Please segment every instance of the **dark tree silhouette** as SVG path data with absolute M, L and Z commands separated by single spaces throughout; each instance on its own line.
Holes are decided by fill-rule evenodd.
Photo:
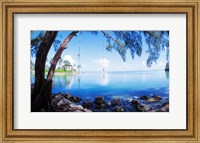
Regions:
M 44 90 L 44 85 L 46 85 L 46 80 L 44 79 L 45 73 L 45 64 L 47 59 L 47 55 L 53 42 L 54 42 L 56 36 L 58 32 L 59 31 L 47 31 L 43 38 L 41 37 L 43 36 L 39 35 L 39 38 L 33 39 L 31 41 L 32 47 L 31 51 L 36 51 L 36 49 L 38 49 L 36 53 L 35 70 L 35 80 L 34 89 L 32 93 L 31 94 L 31 110 L 34 111 L 38 111 L 38 109 L 44 108 L 46 109 L 50 107 L 49 102 L 48 96 L 44 94 L 43 93 L 45 89 Z M 35 40 L 35 44 L 34 42 Z M 43 104 L 43 108 L 42 106 Z

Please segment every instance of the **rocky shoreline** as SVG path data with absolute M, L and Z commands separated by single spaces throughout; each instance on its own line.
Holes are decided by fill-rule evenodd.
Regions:
M 135 98 L 128 100 L 123 100 L 119 98 L 116 98 L 106 101 L 103 96 L 96 96 L 94 100 L 92 101 L 87 100 L 83 100 L 79 97 L 77 96 L 73 96 L 69 93 L 64 94 L 60 93 L 53 95 L 51 101 L 52 107 L 55 112 L 169 112 L 169 104 L 168 100 L 164 100 L 163 97 L 159 96 L 160 95 L 140 96 L 139 98 L 135 99 Z

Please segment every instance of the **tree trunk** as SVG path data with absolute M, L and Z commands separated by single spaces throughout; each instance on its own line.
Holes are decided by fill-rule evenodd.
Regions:
M 49 95 L 52 93 L 47 91 L 51 91 L 52 87 L 52 80 L 47 82 L 45 79 L 44 81 L 41 88 L 40 92 L 39 92 L 34 100 L 33 99 L 32 106 L 32 112 L 37 112 L 42 110 L 47 111 L 52 111 L 51 104 L 51 99 Z
M 45 74 L 45 67 L 48 51 L 49 53 L 50 48 L 54 41 L 58 32 L 59 31 L 47 31 L 42 42 L 39 47 L 37 52 L 35 66 L 35 83 L 33 93 L 31 93 L 31 110 L 34 111 L 39 109 L 34 109 L 35 103 L 35 101 L 38 97 L 41 92 L 41 90 L 44 85 L 43 85 L 45 82 L 44 78 Z
M 51 106 L 51 97 L 50 97 L 52 89 L 52 79 L 54 75 L 55 70 L 58 60 L 59 60 L 62 53 L 64 49 L 66 49 L 67 44 L 68 44 L 73 37 L 77 35 L 75 34 L 79 32 L 77 31 L 73 31 L 73 32 L 68 35 L 68 36 L 63 42 L 60 46 L 53 59 L 48 73 L 46 81 L 44 78 L 44 73 L 43 76 L 43 80 L 41 82 L 40 86 L 38 88 L 39 90 L 36 90 L 37 95 L 36 96 L 32 103 L 32 111 L 35 112 L 41 111 L 41 109 L 44 109 L 46 111 L 52 111 Z M 45 67 L 46 58 L 45 59 L 44 65 Z M 53 42 L 55 40 L 54 38 Z M 40 72 L 42 72 L 41 69 Z M 40 77 L 42 76 L 40 75 L 39 75 Z M 47 56 L 46 54 L 45 58 L 46 56 Z M 38 61 L 40 61 L 39 59 Z M 37 89 L 37 87 L 35 88 Z M 48 55 L 48 52 L 47 53 Z M 41 65 L 41 62 L 40 63 Z

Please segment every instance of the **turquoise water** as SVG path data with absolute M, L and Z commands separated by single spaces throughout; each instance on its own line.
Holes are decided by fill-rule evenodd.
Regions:
M 93 99 L 97 96 L 102 96 L 106 99 L 118 98 L 125 99 L 137 98 L 143 95 L 149 95 L 154 94 L 159 95 L 168 99 L 169 97 L 169 72 L 161 71 L 140 71 L 136 72 L 105 72 L 107 73 L 99 72 L 87 72 L 79 74 L 74 75 L 70 74 L 55 75 L 53 79 L 53 86 L 52 93 L 55 94 L 59 92 L 64 93 L 68 92 L 74 96 L 78 96 L 85 100 L 89 99 L 89 100 Z M 34 82 L 34 75 L 32 75 L 32 82 Z

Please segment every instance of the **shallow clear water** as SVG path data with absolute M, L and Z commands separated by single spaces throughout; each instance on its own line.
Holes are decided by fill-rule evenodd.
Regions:
M 156 94 L 166 98 L 167 100 L 169 97 L 169 73 L 164 71 L 139 71 L 137 72 L 110 72 L 106 73 L 100 72 L 87 72 L 79 74 L 74 75 L 70 74 L 55 75 L 53 79 L 53 86 L 52 93 L 55 94 L 59 92 L 64 93 L 68 92 L 74 96 L 78 96 L 85 100 L 89 99 L 93 99 L 97 96 L 102 96 L 106 99 L 117 98 L 125 99 L 138 98 L 139 96 L 146 95 Z M 32 83 L 34 80 L 34 75 L 32 75 Z

